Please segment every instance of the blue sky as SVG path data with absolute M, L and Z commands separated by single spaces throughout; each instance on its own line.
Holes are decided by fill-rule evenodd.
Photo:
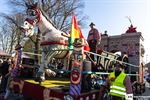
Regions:
M 133 25 L 136 27 L 138 32 L 142 32 L 142 34 L 144 38 L 145 39 L 144 44 L 146 51 L 145 56 L 146 54 L 147 56 L 147 61 L 150 61 L 150 52 L 149 54 L 150 48 L 149 44 L 150 42 L 150 0 L 85 0 L 85 5 L 84 14 L 88 15 L 89 17 L 88 24 L 86 29 L 82 29 L 82 33 L 83 32 L 85 37 L 87 37 L 88 32 L 90 29 L 88 25 L 91 23 L 89 22 L 93 22 L 95 23 L 97 28 L 100 31 L 98 32 L 104 33 L 105 30 L 107 30 L 109 35 L 119 35 L 126 32 L 127 29 L 130 24 L 130 23 L 126 16 L 130 17 Z M 146 56 L 145 57 L 145 63 L 146 61 Z
M 5 12 L 3 13 L 9 13 L 11 10 L 11 8 L 8 8 L 7 0 L 0 0 L 0 13 L 3 12 L 1 13 Z
M 85 7 L 83 11 L 85 15 L 87 15 L 89 18 L 87 25 L 85 29 L 82 29 L 82 31 L 85 37 L 87 37 L 89 29 L 90 29 L 89 26 L 90 22 L 94 22 L 95 23 L 98 30 L 102 33 L 106 30 L 107 30 L 109 35 L 119 35 L 125 32 L 130 24 L 129 20 L 125 17 L 127 16 L 131 18 L 132 22 L 132 24 L 136 27 L 138 32 L 142 32 L 144 39 L 145 39 L 144 44 L 146 51 L 145 55 L 148 55 L 147 61 L 150 61 L 150 53 L 147 51 L 150 51 L 150 45 L 149 47 L 150 39 L 150 0 L 84 0 L 85 4 Z M 11 9 L 8 8 L 5 0 L 0 0 L 0 12 L 9 12 Z

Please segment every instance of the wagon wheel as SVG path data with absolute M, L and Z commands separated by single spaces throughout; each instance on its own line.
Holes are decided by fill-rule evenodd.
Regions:
M 123 64 L 125 72 L 125 73 L 129 73 L 129 66 L 126 64 L 124 64 L 126 63 L 130 63 L 129 62 L 128 58 L 125 54 L 122 59 L 123 62 L 126 62 Z

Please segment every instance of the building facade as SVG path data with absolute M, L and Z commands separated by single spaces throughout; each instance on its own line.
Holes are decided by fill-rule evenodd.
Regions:
M 143 63 L 143 59 L 145 50 L 144 47 L 143 42 L 144 44 L 144 39 L 141 32 L 137 32 L 135 27 L 132 26 L 132 23 L 131 25 L 126 32 L 120 35 L 110 36 L 108 36 L 107 32 L 106 34 L 106 30 L 104 34 L 102 34 L 101 42 L 99 46 L 99 48 L 109 52 L 115 53 L 113 52 L 121 51 L 122 54 L 126 54 L 128 55 L 129 63 L 137 66 L 140 66 L 141 63 Z M 132 72 L 137 72 L 138 70 L 138 68 L 132 66 L 131 69 Z

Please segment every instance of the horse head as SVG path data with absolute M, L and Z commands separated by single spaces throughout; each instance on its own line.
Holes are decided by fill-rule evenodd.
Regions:
M 22 32 L 26 33 L 25 34 L 25 36 L 29 36 L 29 37 L 33 35 L 34 33 L 35 27 L 38 27 L 43 36 L 45 36 L 43 40 L 46 41 L 53 41 L 57 42 L 64 41 L 68 40 L 68 37 L 65 37 L 61 35 L 63 34 L 67 34 L 62 31 L 56 28 L 56 27 L 53 23 L 48 17 L 43 10 L 39 8 L 41 7 L 38 7 L 37 3 L 35 4 L 29 5 L 25 4 L 27 5 L 27 9 L 26 14 L 27 12 L 27 17 L 24 22 L 24 24 L 21 28 Z
M 40 14 L 41 14 L 40 10 L 37 5 L 37 3 L 35 4 L 30 5 L 26 4 L 27 8 L 26 14 L 27 12 L 27 17 L 24 22 L 23 26 L 21 26 L 22 33 L 23 31 L 25 35 L 25 36 L 29 36 L 29 37 L 33 35 L 34 33 L 34 29 L 36 25 L 40 20 Z

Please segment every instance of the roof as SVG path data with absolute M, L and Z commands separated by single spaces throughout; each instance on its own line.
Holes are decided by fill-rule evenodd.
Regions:
M 27 55 L 23 53 L 22 53 L 21 57 L 24 58 L 32 58 Z M 15 57 L 16 53 L 17 52 L 14 52 L 10 55 L 13 57 Z
M 0 56 L 12 56 L 10 54 L 5 52 L 2 50 L 0 50 Z

